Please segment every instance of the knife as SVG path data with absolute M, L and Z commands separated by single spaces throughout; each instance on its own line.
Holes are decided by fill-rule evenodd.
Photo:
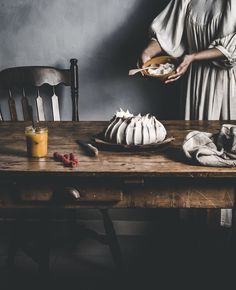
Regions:
M 88 155 L 93 157 L 97 157 L 99 152 L 97 148 L 89 143 L 86 143 L 86 142 L 79 139 L 75 141 L 86 151 Z

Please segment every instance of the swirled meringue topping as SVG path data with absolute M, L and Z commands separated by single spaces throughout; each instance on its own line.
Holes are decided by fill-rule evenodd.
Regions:
M 157 143 L 162 142 L 166 137 L 167 133 L 165 128 L 162 123 L 157 120 L 156 117 L 150 114 L 143 115 L 139 114 L 135 116 L 128 111 L 124 112 L 121 108 L 120 111 L 116 113 L 109 123 L 109 124 L 105 131 L 105 139 L 110 142 L 118 144 L 135 145 L 145 145 Z

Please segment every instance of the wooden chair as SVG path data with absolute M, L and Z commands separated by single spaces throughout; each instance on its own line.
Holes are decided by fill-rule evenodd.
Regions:
M 37 110 L 37 121 L 45 121 L 46 117 L 44 109 L 43 100 L 40 96 L 39 89 L 46 84 L 54 87 L 60 84 L 71 87 L 72 113 L 72 121 L 79 121 L 78 104 L 78 70 L 77 59 L 70 59 L 70 69 L 60 69 L 52 67 L 39 66 L 15 67 L 6 69 L 0 72 L 0 88 L 3 88 L 9 92 L 8 102 L 10 115 L 12 121 L 18 121 L 17 112 L 17 107 L 12 92 L 13 87 L 22 88 L 22 95 L 21 102 L 24 120 L 27 121 L 32 118 L 32 105 L 29 105 L 29 97 L 26 96 L 25 89 L 30 86 L 37 87 L 37 97 L 35 101 Z M 117 239 L 112 222 L 108 214 L 108 210 L 101 210 L 106 235 L 100 235 L 91 230 L 78 227 L 76 229 L 80 235 L 85 235 L 98 240 L 110 246 L 111 253 L 116 266 L 121 267 L 121 254 Z M 28 248 L 23 244 L 24 249 L 35 261 L 39 263 L 39 268 L 42 273 L 46 274 L 49 270 L 49 266 L 50 244 L 48 240 L 48 227 L 50 219 L 47 213 L 44 212 L 42 216 L 40 228 L 41 236 L 46 238 L 40 241 L 41 247 L 35 251 Z M 20 217 L 13 226 L 12 237 L 10 243 L 7 262 L 10 267 L 14 264 L 14 258 L 19 245 L 17 242 L 19 228 L 19 223 L 23 224 Z M 53 88 L 54 93 L 51 99 L 53 121 L 61 121 L 58 99 Z M 4 122 L 4 117 L 0 106 L 0 120 Z M 74 225 L 76 225 L 75 210 L 74 210 Z
M 45 121 L 46 118 L 43 105 L 43 101 L 39 94 L 39 88 L 43 85 L 47 84 L 54 87 L 60 84 L 71 87 L 72 111 L 72 121 L 79 121 L 78 104 L 78 67 L 76 59 L 71 59 L 70 69 L 60 69 L 52 67 L 40 66 L 16 67 L 6 69 L 0 72 L 0 88 L 7 89 L 9 90 L 9 99 L 8 99 L 10 115 L 12 121 L 18 121 L 17 114 L 17 110 L 14 99 L 12 95 L 11 89 L 15 87 L 16 88 L 22 88 L 23 92 L 22 97 L 22 107 L 24 119 L 26 121 L 30 120 L 31 107 L 25 94 L 24 88 L 33 86 L 38 88 L 38 96 L 36 100 L 37 116 L 39 121 Z M 52 102 L 53 118 L 54 121 L 60 121 L 60 113 L 58 101 L 56 98 L 52 98 Z M 3 120 L 3 115 L 1 111 L 0 112 L 1 114 L 0 119 Z

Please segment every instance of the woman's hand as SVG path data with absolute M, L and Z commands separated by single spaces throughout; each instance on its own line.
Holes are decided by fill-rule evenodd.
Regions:
M 185 55 L 181 63 L 176 70 L 176 73 L 170 76 L 165 82 L 166 84 L 169 83 L 177 81 L 180 78 L 186 73 L 190 65 L 194 62 L 195 58 L 195 54 L 191 54 L 189 55 Z

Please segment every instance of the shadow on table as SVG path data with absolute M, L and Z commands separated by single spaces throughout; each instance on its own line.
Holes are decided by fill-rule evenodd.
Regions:
M 2 154 L 8 156 L 24 157 L 28 156 L 27 155 L 27 152 L 24 150 L 22 150 L 14 148 L 2 146 L 1 148 L 0 146 L 0 154 Z
M 183 152 L 180 148 L 174 147 L 170 147 L 166 149 L 164 153 L 167 157 L 176 162 L 180 162 L 182 163 L 189 164 L 189 163 L 185 156 Z

